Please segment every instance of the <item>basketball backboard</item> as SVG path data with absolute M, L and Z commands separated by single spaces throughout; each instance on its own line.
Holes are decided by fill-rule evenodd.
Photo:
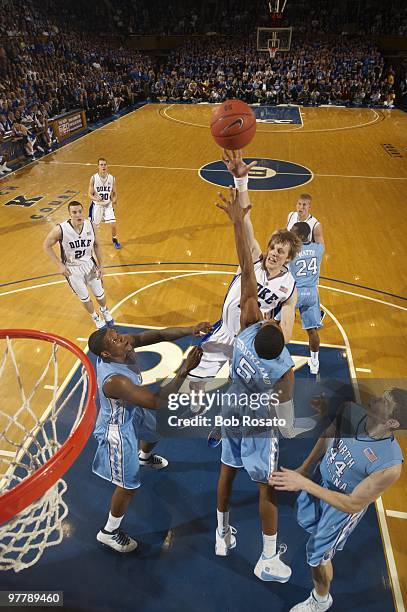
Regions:
M 277 28 L 257 27 L 257 50 L 268 52 L 270 48 L 275 48 L 281 51 L 288 51 L 291 45 L 292 27 L 284 28 Z

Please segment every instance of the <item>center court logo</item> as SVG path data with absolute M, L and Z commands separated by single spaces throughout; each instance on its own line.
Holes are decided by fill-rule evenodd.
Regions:
M 255 191 L 268 191 L 295 188 L 304 185 L 312 180 L 313 174 L 311 170 L 302 165 L 282 160 L 266 158 L 244 158 L 245 163 L 250 163 L 255 160 L 259 163 L 249 172 L 249 189 Z M 219 160 L 207 164 L 200 168 L 199 175 L 204 181 L 223 187 L 227 187 L 233 184 L 233 178 L 226 168 L 224 162 Z

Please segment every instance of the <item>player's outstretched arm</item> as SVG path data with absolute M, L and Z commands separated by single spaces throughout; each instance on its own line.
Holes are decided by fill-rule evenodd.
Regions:
M 67 277 L 71 275 L 68 269 L 60 259 L 56 255 L 53 248 L 62 238 L 62 232 L 61 228 L 58 224 L 49 232 L 43 244 L 43 248 L 45 252 L 56 265 L 60 273 Z
M 177 392 L 185 380 L 189 372 L 196 368 L 199 364 L 203 352 L 201 348 L 195 346 L 191 350 L 178 371 L 175 377 L 157 393 L 153 393 L 147 388 L 136 385 L 127 377 L 123 375 L 115 375 L 109 378 L 103 386 L 103 391 L 106 396 L 112 399 L 122 400 L 130 404 L 153 410 L 162 408 L 167 406 L 167 401 L 170 394 Z
M 130 341 L 134 348 L 145 346 L 159 342 L 176 340 L 183 337 L 192 335 L 197 336 L 204 335 L 210 332 L 212 328 L 210 322 L 202 322 L 192 327 L 176 327 L 159 330 L 151 330 L 140 333 L 141 334 L 132 335 Z
M 285 344 L 291 341 L 292 336 L 295 317 L 295 311 L 297 300 L 297 289 L 294 287 L 293 293 L 291 294 L 290 298 L 283 303 L 281 311 L 281 320 L 280 324 L 284 337 Z
M 238 198 L 240 206 L 245 209 L 251 206 L 248 188 L 248 176 L 250 171 L 258 162 L 254 161 L 249 164 L 245 163 L 242 158 L 242 154 L 241 150 L 237 150 L 231 151 L 224 149 L 222 154 L 222 158 L 228 170 L 233 175 L 236 187 L 238 191 Z M 254 231 L 249 210 L 244 219 L 244 225 L 249 246 L 252 256 L 253 261 L 257 261 L 261 254 L 261 248 L 255 237 Z
M 316 497 L 324 501 L 342 512 L 353 514 L 361 511 L 368 505 L 380 497 L 386 489 L 396 482 L 401 473 L 401 465 L 398 464 L 372 474 L 361 481 L 355 488 L 350 495 L 330 490 L 321 486 L 298 472 L 281 467 L 279 471 L 274 473 L 268 482 L 277 490 L 290 491 L 298 491 L 303 490 Z
M 218 194 L 224 204 L 216 204 L 217 207 L 225 211 L 233 223 L 236 247 L 241 273 L 241 299 L 240 304 L 241 312 L 240 321 L 242 330 L 254 323 L 264 319 L 258 305 L 257 290 L 257 283 L 254 271 L 252 258 L 248 243 L 244 226 L 244 217 L 250 211 L 250 206 L 244 209 L 240 208 L 236 189 L 231 188 L 229 201 L 222 194 Z

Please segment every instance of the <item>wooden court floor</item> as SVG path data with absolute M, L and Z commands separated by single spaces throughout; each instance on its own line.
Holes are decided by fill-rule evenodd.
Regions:
M 184 325 L 206 319 L 217 320 L 236 257 L 232 229 L 223 213 L 213 206 L 220 188 L 199 178 L 198 169 L 221 158 L 208 129 L 210 106 L 148 105 L 74 142 L 0 181 L 0 226 L 1 242 L 0 313 L 3 327 L 24 327 L 51 331 L 67 337 L 83 347 L 92 327 L 90 319 L 42 249 L 42 243 L 51 226 L 67 218 L 67 201 L 78 199 L 88 206 L 87 187 L 99 156 L 106 156 L 111 173 L 117 177 L 118 202 L 117 217 L 122 250 L 116 252 L 110 241 L 108 226 L 102 229 L 107 299 L 117 321 L 138 326 Z M 252 217 L 257 238 L 264 246 L 273 229 L 283 226 L 300 193 L 307 192 L 313 196 L 313 212 L 323 223 L 326 245 L 320 288 L 321 301 L 327 313 L 321 336 L 322 343 L 343 345 L 351 372 L 364 385 L 380 390 L 395 384 L 406 384 L 407 269 L 404 263 L 406 255 L 407 115 L 398 110 L 380 111 L 369 109 L 301 108 L 302 125 L 259 124 L 257 134 L 245 152 L 246 156 L 288 161 L 311 169 L 312 178 L 305 186 L 252 193 Z M 376 506 L 398 611 L 407 604 L 407 472 Z M 23 347 L 21 360 L 32 379 L 43 355 L 41 350 L 35 355 Z M 73 363 L 68 356 L 61 361 L 61 376 L 66 376 Z M 295 340 L 306 340 L 296 322 Z M 406 454 L 407 437 L 399 436 Z

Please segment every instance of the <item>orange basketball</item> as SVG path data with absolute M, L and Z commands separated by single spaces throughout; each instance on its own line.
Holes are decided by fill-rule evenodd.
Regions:
M 255 135 L 256 127 L 256 119 L 252 110 L 245 102 L 238 100 L 225 100 L 213 113 L 210 126 L 212 135 L 216 143 L 223 148 L 232 150 L 241 149 L 248 145 Z

